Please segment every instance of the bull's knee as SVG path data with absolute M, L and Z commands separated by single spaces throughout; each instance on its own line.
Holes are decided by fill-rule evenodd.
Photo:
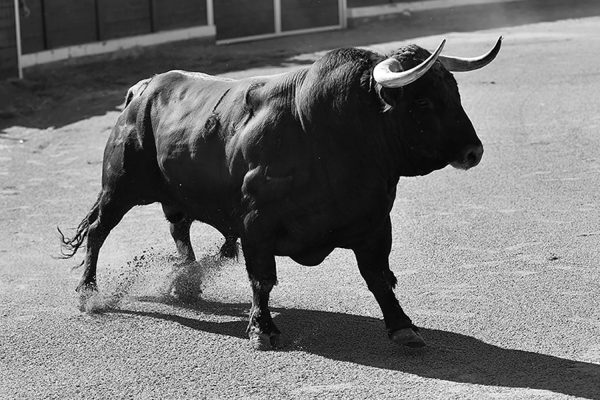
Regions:
M 390 269 L 387 270 L 383 272 L 384 276 L 384 279 L 389 287 L 392 289 L 394 289 L 396 287 L 397 283 L 397 279 L 395 275 Z

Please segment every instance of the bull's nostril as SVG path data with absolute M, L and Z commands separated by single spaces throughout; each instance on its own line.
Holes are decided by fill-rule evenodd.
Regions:
M 478 157 L 475 151 L 473 150 L 472 150 L 468 152 L 466 156 L 466 160 L 468 164 L 469 165 L 473 165 L 478 162 Z
M 457 161 L 450 163 L 453 167 L 461 169 L 469 169 L 479 164 L 481 160 L 483 153 L 483 146 L 470 146 L 461 153 L 457 160 Z

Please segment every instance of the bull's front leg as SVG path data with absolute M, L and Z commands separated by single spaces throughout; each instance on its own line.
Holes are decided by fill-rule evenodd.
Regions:
M 264 350 L 280 347 L 279 337 L 281 333 L 274 323 L 271 316 L 269 308 L 269 299 L 270 293 L 273 287 L 277 283 L 275 257 L 273 253 L 263 244 L 257 244 L 256 242 L 242 238 L 242 246 L 247 270 L 253 292 L 252 303 L 247 331 L 251 344 L 255 349 Z
M 355 254 L 360 272 L 377 301 L 382 311 L 388 334 L 391 340 L 396 343 L 413 347 L 423 347 L 425 343 L 410 319 L 403 311 L 397 299 L 393 290 L 397 282 L 396 278 L 389 267 L 389 257 L 392 241 L 391 222 L 389 216 L 384 227 L 353 250 Z

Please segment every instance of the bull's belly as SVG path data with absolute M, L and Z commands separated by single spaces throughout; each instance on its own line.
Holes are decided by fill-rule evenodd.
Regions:
M 219 231 L 225 236 L 240 236 L 237 220 L 233 214 L 234 207 L 232 205 L 231 197 L 227 192 L 219 196 L 215 196 L 215 190 L 210 195 L 198 194 L 192 194 L 188 192 L 177 191 L 179 192 L 172 192 L 168 200 L 162 204 L 177 211 L 187 218 L 207 224 L 213 227 Z
M 315 266 L 321 263 L 337 246 L 330 238 L 323 235 L 318 227 L 312 227 L 313 235 L 283 234 L 277 235 L 277 238 L 273 244 L 274 248 L 274 255 L 279 256 L 285 256 L 289 257 L 299 264 L 306 266 Z M 199 201 L 195 202 L 186 201 L 179 204 L 179 207 L 185 215 L 195 220 L 209 225 L 216 229 L 225 236 L 229 236 L 242 237 L 243 222 L 240 216 L 235 216 L 232 208 L 225 206 L 227 202 L 215 203 L 208 203 Z M 267 236 L 272 236 L 266 232 Z
M 252 230 L 255 234 L 264 235 L 264 239 L 260 238 L 252 238 L 261 241 L 274 240 L 272 244 L 274 255 L 289 257 L 301 265 L 310 266 L 318 265 L 336 248 L 351 248 L 372 234 L 383 214 L 358 214 L 353 218 L 341 218 L 335 208 L 326 201 L 313 201 L 307 205 L 297 200 L 292 203 L 283 201 L 263 205 L 258 214 L 263 216 L 255 222 L 261 227 Z M 248 212 L 241 212 L 240 196 L 219 185 L 200 185 L 188 187 L 172 186 L 174 206 L 190 218 L 210 225 L 218 230 L 225 236 L 243 237 L 245 228 L 244 219 Z M 265 224 L 264 217 L 270 222 Z
M 275 251 L 275 255 L 280 256 L 287 256 L 291 258 L 296 262 L 302 265 L 309 266 L 314 266 L 320 264 L 337 246 L 332 243 L 328 240 L 312 240 L 309 238 L 296 237 L 289 235 L 279 235 L 274 244 Z
M 344 224 L 340 221 L 332 218 L 330 214 L 319 216 L 318 212 L 309 217 L 303 215 L 299 218 L 290 218 L 283 223 L 284 229 L 279 231 L 275 243 L 275 254 L 279 256 L 288 256 L 301 265 L 314 266 L 319 264 L 336 248 L 352 248 L 363 239 L 368 236 L 372 228 L 362 224 Z

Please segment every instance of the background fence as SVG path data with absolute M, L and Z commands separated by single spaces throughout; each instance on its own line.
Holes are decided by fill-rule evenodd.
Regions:
M 119 48 L 160 43 L 171 40 L 181 40 L 192 37 L 212 37 L 221 43 L 345 27 L 347 19 L 362 15 L 350 10 L 368 10 L 368 14 L 387 13 L 396 3 L 406 3 L 412 0 L 20 0 L 21 67 L 73 57 L 112 51 Z M 16 75 L 18 61 L 17 57 L 14 0 L 0 0 L 0 78 Z
M 14 0 L 1 0 L 0 3 L 0 79 L 4 79 L 8 77 L 18 76 L 17 42 L 16 34 Z
M 166 30 L 205 25 L 207 24 L 207 4 L 205 0 L 25 0 L 29 13 L 21 12 L 22 54 L 27 54 L 69 46 L 151 33 Z
M 267 37 L 295 32 L 339 28 L 344 24 L 342 13 L 343 1 L 339 0 L 219 0 L 214 2 L 216 33 L 216 38 L 219 43 L 258 37 Z

